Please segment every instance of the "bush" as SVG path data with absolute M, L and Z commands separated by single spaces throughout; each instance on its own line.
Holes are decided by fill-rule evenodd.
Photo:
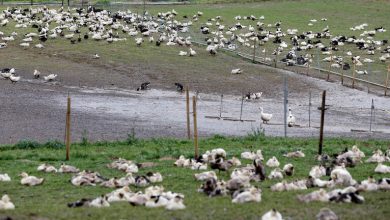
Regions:
M 20 149 L 33 149 L 37 148 L 41 146 L 41 144 L 36 141 L 30 140 L 22 140 L 20 141 L 16 144 L 13 146 Z

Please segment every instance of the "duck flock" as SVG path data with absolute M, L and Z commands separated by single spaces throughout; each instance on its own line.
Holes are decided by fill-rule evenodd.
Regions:
M 201 36 L 207 44 L 206 50 L 211 55 L 216 56 L 220 48 L 232 50 L 261 47 L 266 61 L 272 61 L 270 55 L 279 55 L 282 62 L 289 66 L 296 65 L 306 66 L 313 62 L 313 58 L 319 54 L 326 57 L 321 61 L 330 63 L 330 68 L 348 70 L 354 64 L 360 69 L 355 69 L 357 74 L 369 74 L 371 70 L 367 67 L 371 63 L 383 63 L 390 59 L 390 47 L 384 33 L 386 29 L 382 26 L 372 28 L 366 23 L 351 27 L 348 31 L 355 34 L 341 35 L 332 34 L 326 18 L 309 20 L 308 27 L 324 27 L 322 31 L 316 32 L 284 27 L 282 20 L 275 23 L 266 22 L 265 16 L 256 16 L 252 15 L 244 16 L 238 15 L 233 18 L 238 22 L 234 24 L 224 23 L 225 19 L 221 16 L 212 17 L 201 19 L 203 12 L 199 11 L 192 15 L 181 15 L 175 10 L 160 12 L 155 15 L 135 13 L 129 10 L 113 12 L 93 7 L 83 8 L 51 9 L 45 6 L 27 8 L 16 7 L 3 10 L 0 14 L 0 49 L 5 49 L 10 46 L 18 46 L 26 49 L 32 47 L 37 50 L 41 50 L 52 41 L 60 39 L 71 44 L 78 44 L 84 41 L 105 41 L 109 44 L 131 40 L 139 47 L 148 42 L 158 47 L 162 45 L 178 47 L 178 55 L 193 57 L 198 54 L 192 47 L 192 38 Z M 1 76 L 14 82 L 20 81 L 20 77 L 10 66 L 1 70 Z M 240 74 L 245 71 L 240 68 L 233 68 L 230 74 Z M 97 60 L 100 55 L 96 53 L 90 57 Z M 13 26 L 7 33 L 3 32 L 7 26 Z
M 328 203 L 332 202 L 341 203 L 353 203 L 360 204 L 366 202 L 360 192 L 369 192 L 381 190 L 386 191 L 390 190 L 390 178 L 383 178 L 375 180 L 372 176 L 368 176 L 366 180 L 359 182 L 355 180 L 347 169 L 356 169 L 364 163 L 377 163 L 378 165 L 372 173 L 390 174 L 390 166 L 383 164 L 390 161 L 390 147 L 385 153 L 378 149 L 373 152 L 372 156 L 365 160 L 365 154 L 355 145 L 350 150 L 346 149 L 338 154 L 317 156 L 318 165 L 308 170 L 308 177 L 304 179 L 297 179 L 291 182 L 284 181 L 284 177 L 293 177 L 298 168 L 291 163 L 281 164 L 275 155 L 265 161 L 262 150 L 241 152 L 241 159 L 252 161 L 252 163 L 243 165 L 239 159 L 235 157 L 228 159 L 226 151 L 220 147 L 206 152 L 196 159 L 181 157 L 174 162 L 175 167 L 187 168 L 199 172 L 193 175 L 195 180 L 202 182 L 198 189 L 190 189 L 204 194 L 209 198 L 217 196 L 230 196 L 232 203 L 262 202 L 262 188 L 252 183 L 274 180 L 282 180 L 269 188 L 270 192 L 297 191 L 302 191 L 314 188 L 319 189 L 310 193 L 297 196 L 297 201 L 306 203 L 317 201 Z M 96 198 L 82 198 L 76 201 L 71 201 L 66 205 L 70 208 L 83 207 L 93 207 L 97 208 L 108 207 L 115 202 L 127 202 L 134 206 L 143 206 L 151 208 L 163 207 L 168 210 L 178 210 L 185 209 L 184 194 L 165 190 L 163 186 L 155 184 L 163 184 L 163 176 L 158 172 L 149 172 L 144 175 L 136 174 L 145 167 L 153 167 L 153 163 L 143 163 L 139 164 L 133 161 L 119 158 L 107 164 L 108 169 L 116 169 L 126 173 L 123 177 L 105 178 L 96 171 L 86 170 L 81 171 L 74 166 L 63 164 L 58 168 L 45 163 L 38 166 L 36 171 L 54 174 L 73 173 L 70 182 L 74 187 L 97 186 L 116 189 L 111 192 Z M 31 187 L 45 184 L 45 179 L 22 172 L 20 176 L 20 184 Z M 0 210 L 15 209 L 15 205 L 11 201 L 9 195 L 3 195 L 0 201 Z M 338 219 L 337 215 L 329 209 L 325 208 L 321 210 L 316 219 Z M 282 219 L 282 215 L 277 210 L 273 209 L 263 215 L 262 220 Z M 305 153 L 299 150 L 282 155 L 294 161 L 305 157 Z M 6 173 L 0 175 L 0 182 L 11 182 L 11 177 Z M 130 185 L 143 190 L 133 192 L 129 187 Z M 230 178 L 225 181 L 222 177 L 228 174 Z M 267 169 L 271 170 L 267 177 Z

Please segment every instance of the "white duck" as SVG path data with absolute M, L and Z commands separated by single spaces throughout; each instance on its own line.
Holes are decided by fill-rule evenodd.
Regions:
M 62 164 L 61 165 L 58 171 L 58 172 L 63 173 L 75 173 L 79 172 L 79 168 L 78 170 L 76 167 L 68 165 Z
M 45 164 L 40 164 L 42 165 L 38 166 L 37 170 L 40 171 L 42 171 L 48 173 L 52 172 L 56 173 L 57 171 L 57 169 L 55 167 L 44 163 Z
M 268 167 L 279 167 L 280 163 L 279 162 L 275 156 L 274 156 L 268 160 L 266 164 Z
M 231 72 L 231 74 L 241 74 L 243 71 L 239 68 L 235 69 L 234 68 Z
M 186 56 L 188 53 L 185 51 L 180 51 L 179 54 L 179 56 Z
M 189 56 L 195 56 L 197 54 L 196 51 L 191 48 L 190 49 Z
M 11 75 L 9 78 L 12 83 L 14 83 L 18 82 L 21 78 L 20 76 L 16 76 L 12 74 Z
M 35 69 L 33 73 L 34 78 L 37 79 L 39 78 L 41 73 L 39 73 L 41 72 Z
M 57 74 L 51 74 L 47 76 L 44 76 L 44 80 L 47 81 L 52 81 L 56 79 L 57 78 Z
M 185 209 L 186 207 L 183 203 L 183 197 L 179 196 L 176 196 L 176 197 L 170 200 L 169 201 L 166 205 L 166 209 L 169 210 L 178 210 Z
M 8 210 L 15 209 L 15 205 L 11 202 L 9 196 L 7 195 L 3 195 L 0 201 L 0 210 Z
M 0 182 L 7 182 L 11 181 L 11 179 L 7 173 L 3 174 L 0 174 Z
M 282 220 L 282 216 L 279 212 L 274 209 L 271 210 L 263 215 L 261 219 L 262 220 Z
M 375 172 L 378 173 L 390 173 L 390 166 L 383 165 L 382 163 L 379 163 L 375 169 Z
M 295 125 L 296 121 L 296 120 L 295 116 L 292 115 L 292 111 L 290 107 L 289 109 L 289 114 L 287 120 L 288 127 L 293 127 Z
M 21 176 L 22 177 L 21 182 L 22 185 L 33 186 L 42 184 L 44 182 L 44 178 L 38 178 L 34 176 L 29 176 L 26 172 L 22 172 L 19 176 Z
M 261 119 L 263 122 L 263 123 L 267 124 L 269 120 L 270 122 L 271 118 L 272 120 L 273 114 L 268 113 L 264 113 L 263 109 L 264 108 L 260 107 L 261 113 Z

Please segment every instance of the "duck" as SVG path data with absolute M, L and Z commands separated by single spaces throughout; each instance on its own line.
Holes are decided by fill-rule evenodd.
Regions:
M 21 182 L 22 185 L 31 186 L 41 185 L 44 181 L 44 178 L 38 178 L 34 176 L 29 176 L 26 172 L 22 172 L 19 176 L 21 176 L 22 177 Z
M 180 83 L 175 83 L 174 85 L 176 86 L 176 90 L 181 93 L 182 91 L 183 93 L 184 86 Z
M 151 196 L 145 204 L 145 207 L 151 208 L 164 207 L 168 204 L 169 200 L 163 196 L 160 195 L 154 196 L 155 195 Z
M 231 70 L 231 74 L 241 74 L 243 71 L 239 68 L 235 69 L 233 69 Z
M 60 173 L 78 173 L 79 171 L 80 170 L 75 167 L 70 165 L 65 165 L 67 164 L 62 163 L 58 171 Z
M 43 165 L 42 163 L 39 167 L 38 165 L 37 171 L 42 171 L 48 173 L 52 172 L 56 173 L 57 171 L 57 169 L 53 166 L 49 165 L 45 163 Z
M 0 210 L 11 210 L 15 209 L 15 206 L 11 201 L 8 195 L 6 194 L 4 195 L 3 195 L 0 201 Z
M 268 179 L 283 179 L 283 174 L 281 169 L 279 168 L 275 168 L 277 169 L 272 170 L 269 176 L 268 175 Z
M 321 210 L 320 208 L 320 212 L 316 215 L 316 220 L 339 220 L 338 216 L 331 210 L 328 208 L 322 208 Z
M 39 73 L 41 72 L 35 69 L 33 73 L 34 78 L 37 79 L 39 78 L 41 73 Z
M 3 174 L 0 174 L 0 182 L 7 182 L 11 181 L 11 179 L 7 173 Z
M 241 192 L 242 191 L 238 191 L 238 193 L 234 193 L 233 196 L 232 203 L 237 203 L 256 202 L 260 202 L 261 200 L 261 190 L 256 187 L 252 187 L 250 188 L 245 190 Z
M 49 74 L 48 76 L 44 76 L 44 80 L 48 82 L 51 81 L 55 80 L 57 78 L 57 74 Z
M 179 195 L 177 195 L 177 196 L 170 200 L 169 201 L 166 205 L 165 208 L 168 210 L 181 210 L 186 208 L 186 207 L 183 202 L 183 197 Z
M 367 70 L 355 70 L 356 73 L 360 75 L 367 75 L 368 74 Z
M 99 59 L 100 57 L 96 52 L 93 56 L 93 59 Z
M 190 49 L 189 56 L 195 56 L 197 54 L 196 51 L 191 48 Z
M 261 120 L 262 120 L 264 124 L 268 124 L 268 122 L 272 119 L 273 115 L 273 114 L 268 113 L 264 113 L 263 109 L 264 108 L 260 107 Z
M 284 173 L 288 176 L 292 176 L 294 172 L 294 166 L 290 163 L 288 164 L 286 164 L 283 168 Z
M 309 173 L 310 176 L 314 178 L 319 178 L 326 175 L 326 168 L 323 166 L 317 166 L 319 165 L 312 167 Z
M 179 54 L 179 56 L 187 56 L 188 53 L 185 51 L 180 51 Z
M 289 109 L 289 113 L 287 121 L 288 125 L 288 127 L 292 127 L 295 126 L 296 120 L 295 116 L 292 115 L 292 111 L 290 107 Z
M 113 191 L 110 193 L 106 194 L 107 200 L 107 201 L 111 203 L 112 202 L 128 201 L 134 193 L 132 192 L 128 186 L 125 186 L 123 187 Z
M 195 174 L 194 175 L 195 179 L 199 181 L 204 181 L 208 179 L 212 178 L 216 180 L 218 180 L 218 178 L 215 172 L 213 171 L 206 171 L 206 172 Z
M 378 164 L 374 171 L 377 173 L 381 173 L 385 174 L 386 173 L 390 173 L 390 166 L 385 165 L 381 163 L 378 163 Z
M 134 185 L 138 187 L 143 187 L 147 186 L 152 182 L 145 176 L 136 176 L 135 179 L 135 183 Z
M 282 220 L 282 215 L 275 209 L 273 209 L 263 215 L 261 219 L 262 220 Z
M 273 156 L 273 157 L 269 159 L 266 163 L 267 166 L 270 167 L 279 167 L 280 163 L 279 162 L 275 156 Z
M 162 177 L 161 173 L 157 172 L 156 173 L 150 172 L 149 171 L 146 175 L 150 182 L 153 183 L 161 182 L 163 181 L 163 177 Z
M 11 76 L 9 78 L 11 82 L 11 83 L 15 83 L 19 81 L 21 78 L 20 76 L 16 76 L 13 74 L 11 74 Z

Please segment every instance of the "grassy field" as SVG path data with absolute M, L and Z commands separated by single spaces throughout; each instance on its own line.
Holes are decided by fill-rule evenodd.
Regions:
M 128 140 L 120 142 L 103 142 L 91 144 L 85 139 L 83 143 L 71 145 L 71 159 L 68 163 L 83 169 L 98 171 L 105 177 L 124 176 L 121 172 L 107 168 L 106 164 L 116 157 L 120 157 L 140 162 L 152 161 L 156 163 L 156 167 L 140 169 L 141 174 L 151 171 L 160 171 L 165 180 L 160 184 L 166 189 L 184 194 L 186 209 L 182 211 L 167 211 L 163 209 L 150 209 L 143 207 L 133 207 L 127 203 L 116 203 L 107 208 L 98 209 L 94 208 L 81 208 L 71 209 L 66 207 L 67 202 L 72 202 L 84 197 L 93 198 L 113 190 L 100 187 L 76 187 L 71 185 L 69 181 L 72 175 L 51 174 L 39 173 L 36 169 L 38 165 L 44 162 L 57 166 L 64 161 L 65 151 L 61 144 L 54 142 L 50 142 L 44 145 L 28 142 L 22 142 L 14 146 L 0 146 L 0 173 L 7 173 L 12 177 L 12 182 L 0 182 L 0 194 L 8 193 L 17 208 L 12 211 L 0 211 L 0 216 L 11 216 L 15 219 L 28 219 L 33 218 L 46 219 L 259 219 L 264 213 L 272 208 L 278 209 L 285 218 L 298 219 L 313 219 L 322 207 L 328 207 L 335 211 L 341 219 L 388 219 L 390 215 L 388 207 L 390 199 L 389 192 L 377 192 L 363 193 L 366 202 L 362 205 L 350 204 L 340 204 L 315 202 L 307 204 L 299 203 L 295 196 L 309 191 L 293 192 L 271 192 L 269 187 L 278 181 L 268 180 L 262 183 L 253 183 L 262 189 L 262 199 L 261 203 L 231 204 L 231 197 L 220 197 L 210 198 L 196 191 L 200 184 L 194 180 L 193 174 L 197 172 L 184 168 L 178 168 L 173 166 L 174 159 L 181 155 L 188 157 L 193 156 L 192 142 L 186 140 L 164 139 L 139 140 L 131 136 Z M 309 139 L 294 139 L 270 138 L 259 135 L 251 135 L 241 138 L 230 138 L 218 136 L 200 141 L 200 152 L 219 147 L 223 148 L 227 151 L 228 157 L 239 156 L 242 151 L 261 149 L 266 160 L 275 154 L 283 166 L 290 161 L 296 168 L 294 176 L 286 178 L 288 181 L 305 178 L 308 174 L 310 167 L 316 164 L 315 157 L 317 150 L 317 140 Z M 389 141 L 359 141 L 343 139 L 326 139 L 323 150 L 330 155 L 356 143 L 368 157 L 373 150 L 380 148 L 385 151 L 390 145 Z M 361 164 L 354 168 L 349 170 L 354 178 L 360 181 L 372 174 L 375 178 L 384 177 L 373 172 L 376 164 Z M 16 176 L 23 171 L 39 177 L 45 177 L 46 181 L 43 185 L 34 187 L 26 187 L 19 184 L 20 178 Z M 280 156 L 284 153 L 300 149 L 306 154 L 306 158 L 296 159 L 290 159 Z M 220 173 L 219 178 L 227 180 L 228 174 Z M 243 160 L 243 166 L 252 161 Z M 134 192 L 143 189 L 131 187 Z

